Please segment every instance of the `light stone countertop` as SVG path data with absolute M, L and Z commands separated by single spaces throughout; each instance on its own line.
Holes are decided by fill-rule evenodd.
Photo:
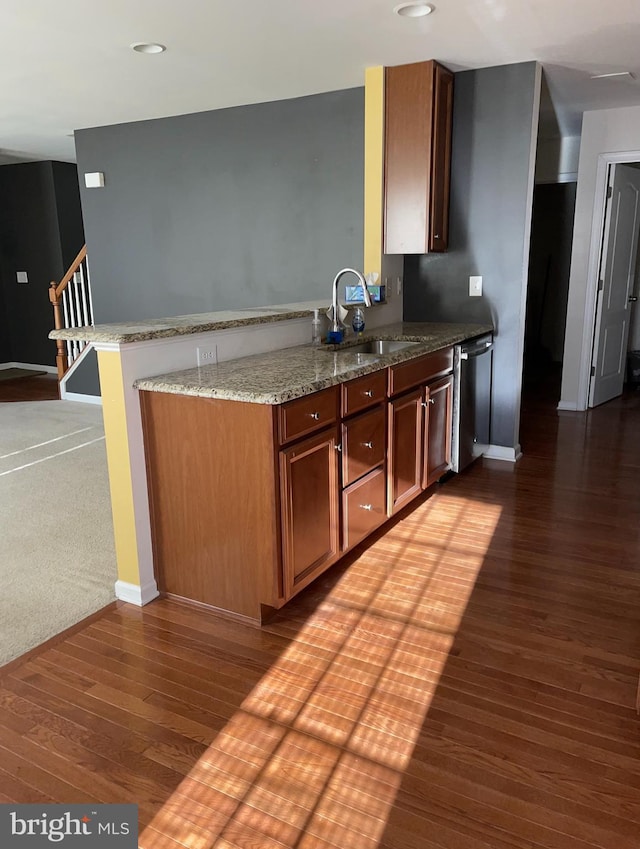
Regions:
M 314 309 L 326 310 L 329 304 L 326 299 L 321 301 L 312 301 L 243 309 L 194 314 L 134 322 L 125 322 L 92 326 L 54 330 L 49 333 L 49 339 L 74 340 L 90 342 L 128 343 L 221 330 L 238 327 L 272 323 L 280 321 L 311 316 Z
M 491 325 L 479 324 L 418 323 L 401 322 L 372 330 L 357 340 L 353 339 L 339 347 L 327 345 L 316 347 L 309 345 L 287 348 L 219 363 L 136 380 L 133 386 L 140 390 L 267 404 L 279 404 L 320 390 L 445 347 L 493 330 Z M 349 347 L 367 339 L 379 339 L 417 341 L 419 345 L 385 355 L 349 353 Z

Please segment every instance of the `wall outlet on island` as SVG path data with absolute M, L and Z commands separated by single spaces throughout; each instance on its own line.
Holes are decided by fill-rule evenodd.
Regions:
M 209 365 L 217 364 L 217 345 L 209 345 L 207 346 L 197 346 L 197 366 L 199 367 Z

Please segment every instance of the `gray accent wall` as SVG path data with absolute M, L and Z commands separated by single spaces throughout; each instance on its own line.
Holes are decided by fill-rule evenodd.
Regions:
M 83 213 L 91 273 L 96 324 L 308 300 L 329 294 L 334 275 L 343 266 L 363 266 L 363 200 L 364 88 L 359 88 L 294 99 L 134 123 L 75 131 Z M 105 188 L 84 189 L 83 173 L 98 171 L 105 174 Z
M 405 257 L 404 316 L 405 321 L 437 321 L 492 322 L 496 329 L 493 380 L 491 441 L 493 445 L 516 448 L 519 425 L 522 360 L 524 292 L 527 286 L 524 259 L 530 233 L 532 175 L 531 162 L 532 139 L 537 131 L 534 109 L 539 96 L 540 76 L 535 62 L 456 73 L 455 77 L 449 251 L 445 254 Z M 481 275 L 483 279 L 483 297 L 468 297 L 469 275 Z

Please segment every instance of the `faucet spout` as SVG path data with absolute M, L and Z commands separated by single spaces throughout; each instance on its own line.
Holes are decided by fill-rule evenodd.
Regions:
M 339 318 L 338 291 L 338 284 L 343 275 L 350 273 L 354 274 L 362 287 L 365 306 L 370 307 L 372 303 L 371 297 L 367 283 L 362 273 L 352 268 L 344 268 L 338 272 L 333 282 L 332 295 L 331 322 L 330 328 L 331 332 L 339 332 L 341 328 L 342 324 Z

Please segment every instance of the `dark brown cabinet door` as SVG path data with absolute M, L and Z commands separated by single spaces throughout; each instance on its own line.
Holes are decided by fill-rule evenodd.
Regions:
M 424 459 L 422 488 L 426 488 L 434 483 L 450 468 L 451 462 L 452 391 L 453 387 L 453 377 L 449 376 L 430 385 L 425 388 L 425 417 L 423 455 Z
M 435 63 L 434 98 L 431 169 L 431 200 L 429 239 L 429 251 L 435 252 L 447 250 L 448 245 L 448 232 L 450 184 L 453 89 L 453 74 L 442 66 Z
M 339 494 L 337 430 L 332 427 L 280 452 L 280 473 L 282 520 L 282 542 L 285 598 L 289 598 L 318 575 L 339 557 Z
M 423 410 L 422 405 L 423 393 L 422 389 L 417 389 L 389 402 L 388 437 L 388 508 L 390 514 L 397 512 L 401 507 L 421 492 L 422 479 Z
M 444 251 L 447 247 L 453 82 L 453 74 L 445 68 L 431 61 L 385 68 L 385 187 L 384 210 L 384 252 L 388 254 L 422 254 L 432 251 Z

